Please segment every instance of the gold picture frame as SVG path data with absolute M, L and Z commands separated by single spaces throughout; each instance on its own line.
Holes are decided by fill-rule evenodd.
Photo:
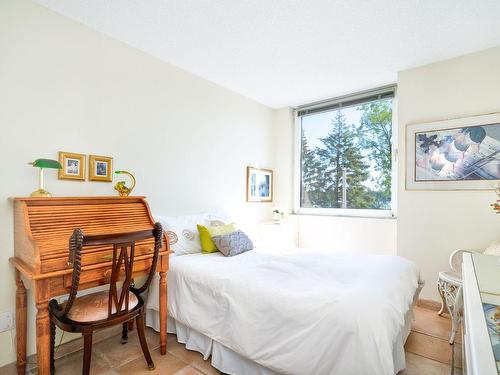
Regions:
M 58 179 L 63 180 L 72 180 L 85 181 L 86 155 L 84 154 L 73 153 L 60 151 L 59 153 L 59 161 L 62 166 L 58 173 Z
M 273 202 L 273 170 L 269 169 L 258 168 L 247 166 L 246 193 L 247 202 Z
M 113 158 L 104 156 L 94 155 L 89 155 L 89 181 L 112 182 L 113 169 Z

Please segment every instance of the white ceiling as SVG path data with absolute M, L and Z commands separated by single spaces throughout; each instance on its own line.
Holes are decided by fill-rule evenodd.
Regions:
M 396 82 L 398 71 L 495 46 L 500 45 L 500 1 L 495 0 L 296 0 L 52 0 L 33 0 L 40 4 L 195 74 L 272 107 L 294 106 Z

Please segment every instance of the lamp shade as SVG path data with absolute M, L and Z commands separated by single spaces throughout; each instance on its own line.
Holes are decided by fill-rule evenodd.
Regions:
M 29 164 L 33 165 L 34 167 L 43 168 L 58 169 L 62 169 L 61 165 L 58 161 L 50 159 L 37 159 L 33 162 Z

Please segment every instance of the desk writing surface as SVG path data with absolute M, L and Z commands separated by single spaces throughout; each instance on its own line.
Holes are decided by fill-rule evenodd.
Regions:
M 491 344 L 496 362 L 498 373 L 500 373 L 500 257 L 491 255 L 473 254 L 472 256 L 477 283 L 481 299 L 484 314 L 483 318 L 485 319 Z

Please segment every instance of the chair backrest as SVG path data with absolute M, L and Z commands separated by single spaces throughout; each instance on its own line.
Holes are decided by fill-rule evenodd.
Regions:
M 59 315 L 66 315 L 70 310 L 77 295 L 82 267 L 82 249 L 87 246 L 100 246 L 109 245 L 113 247 L 111 267 L 111 274 L 109 282 L 108 307 L 108 320 L 118 315 L 129 313 L 129 293 L 131 290 L 137 294 L 144 292 L 149 286 L 155 273 L 160 249 L 162 245 L 162 241 L 163 233 L 161 224 L 155 223 L 154 229 L 133 232 L 114 234 L 91 235 L 85 236 L 81 229 L 75 229 L 69 241 L 69 259 L 68 263 L 73 265 L 72 284 L 68 300 Z M 154 250 L 151 267 L 149 271 L 148 276 L 142 287 L 136 288 L 132 283 L 132 274 L 134 262 L 135 245 L 136 241 L 146 240 L 154 237 Z M 120 290 L 117 286 L 122 270 L 125 276 Z

